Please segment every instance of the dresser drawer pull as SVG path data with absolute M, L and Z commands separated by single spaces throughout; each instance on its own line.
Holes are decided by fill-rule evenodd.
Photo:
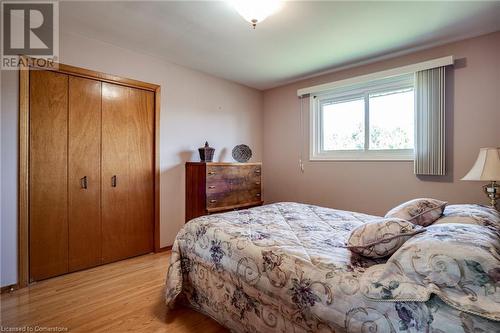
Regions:
M 215 203 L 218 201 L 213 199 L 209 201 L 211 202 L 209 203 Z
M 256 193 L 256 197 L 260 197 L 261 195 L 259 192 L 257 195 Z
M 215 186 L 208 186 L 209 189 L 215 189 Z
M 217 174 L 213 171 L 210 171 L 209 170 L 208 175 L 214 175 Z

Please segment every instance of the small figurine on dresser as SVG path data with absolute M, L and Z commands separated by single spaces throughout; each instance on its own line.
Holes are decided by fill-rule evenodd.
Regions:
M 203 162 L 212 162 L 215 150 L 214 148 L 210 147 L 207 141 L 206 140 L 204 147 L 199 148 L 200 161 Z

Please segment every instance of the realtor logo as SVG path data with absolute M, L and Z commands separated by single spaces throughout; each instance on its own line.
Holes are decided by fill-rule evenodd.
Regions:
M 1 3 L 2 13 L 2 38 L 1 42 L 2 50 L 1 55 L 2 59 L 1 64 L 1 69 L 17 69 L 21 58 L 18 56 L 23 55 L 37 59 L 36 62 L 39 67 L 53 66 L 57 60 L 59 48 L 58 17 L 58 3 L 54 1 L 4 1 Z

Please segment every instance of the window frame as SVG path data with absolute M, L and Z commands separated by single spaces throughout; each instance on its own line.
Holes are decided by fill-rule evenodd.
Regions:
M 334 90 L 310 95 L 310 161 L 414 161 L 414 149 L 403 149 L 369 150 L 369 144 L 370 135 L 369 126 L 369 95 L 391 90 L 414 88 L 414 73 L 402 75 L 365 82 L 345 87 L 341 87 Z M 324 150 L 323 145 L 322 106 L 328 103 L 360 99 L 364 98 L 364 149 L 360 150 Z

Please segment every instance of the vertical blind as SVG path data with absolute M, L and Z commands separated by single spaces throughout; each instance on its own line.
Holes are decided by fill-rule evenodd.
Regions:
M 445 175 L 446 171 L 445 160 L 445 66 L 415 72 L 415 79 L 415 152 L 414 173 L 417 175 Z

